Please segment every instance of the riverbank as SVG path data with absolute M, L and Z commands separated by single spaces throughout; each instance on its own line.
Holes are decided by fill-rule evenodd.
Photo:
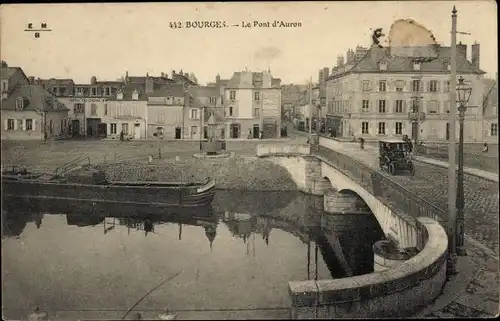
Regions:
M 155 160 L 152 165 L 144 161 L 131 161 L 99 165 L 99 168 L 105 169 L 108 179 L 123 181 L 204 181 L 208 176 L 216 180 L 216 188 L 220 189 L 250 191 L 295 191 L 299 189 L 286 169 L 267 160 L 254 157 L 235 157 L 224 159 L 198 159 L 186 157 L 177 159 L 173 158 Z

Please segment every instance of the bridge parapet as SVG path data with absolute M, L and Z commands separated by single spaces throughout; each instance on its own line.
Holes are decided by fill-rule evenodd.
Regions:
M 427 217 L 419 217 L 417 221 L 418 243 L 417 248 L 421 251 L 415 256 L 396 267 L 383 271 L 357 276 L 339 279 L 329 280 L 289 282 L 289 289 L 292 300 L 292 319 L 335 318 L 344 318 L 387 317 L 403 317 L 410 316 L 419 308 L 429 304 L 441 293 L 442 287 L 446 280 L 446 261 L 448 241 L 446 233 L 439 223 Z
M 281 156 L 304 155 L 311 155 L 311 144 L 293 144 L 295 145 L 289 144 L 285 145 L 283 144 L 259 144 L 257 147 L 257 157 L 272 156 Z

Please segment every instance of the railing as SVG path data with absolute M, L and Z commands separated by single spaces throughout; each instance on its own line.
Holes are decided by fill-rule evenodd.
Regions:
M 486 153 L 479 152 L 480 148 L 479 147 L 477 152 L 464 152 L 464 166 L 468 167 L 481 169 L 487 171 L 498 173 L 498 151 L 493 151 Z M 441 146 L 417 145 L 415 148 L 418 155 L 426 157 L 438 159 L 444 161 L 448 161 L 448 146 Z M 456 162 L 458 162 L 458 151 L 456 154 Z M 457 147 L 458 150 L 458 144 Z
M 372 168 L 346 155 L 324 147 L 319 147 L 318 155 L 323 157 L 336 168 L 344 173 L 376 197 L 380 197 L 397 209 L 414 218 L 422 216 L 429 217 L 439 222 L 446 228 L 446 212 L 430 203 L 401 185 L 385 176 L 379 171 Z
M 89 166 L 90 164 L 90 157 L 88 156 L 79 156 L 71 161 L 55 169 L 54 174 L 55 176 L 60 175 L 61 175 L 72 169 L 72 166 L 74 166 L 81 162 L 83 160 L 87 160 Z

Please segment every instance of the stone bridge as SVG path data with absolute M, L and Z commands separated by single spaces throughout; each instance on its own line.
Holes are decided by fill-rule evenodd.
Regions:
M 325 216 L 325 220 L 344 215 L 374 216 L 388 239 L 392 239 L 400 248 L 415 248 L 417 254 L 408 259 L 402 259 L 394 265 L 382 263 L 383 269 L 369 274 L 331 280 L 303 281 L 292 281 L 289 285 L 292 302 L 292 318 L 299 319 L 343 317 L 410 316 L 417 309 L 428 304 L 438 296 L 445 281 L 448 240 L 443 225 L 443 211 L 409 191 L 405 187 L 386 177 L 378 170 L 337 151 L 329 145 L 325 139 L 320 138 L 320 146 L 313 146 L 316 150 L 312 151 L 310 146 L 258 146 L 257 153 L 259 157 L 265 157 L 288 170 L 300 190 L 306 193 L 324 196 L 324 211 L 335 215 Z M 388 263 L 383 257 L 379 262 Z
M 417 238 L 415 217 L 422 215 L 412 216 L 390 202 L 393 198 L 401 193 L 395 194 L 391 197 L 391 192 L 387 190 L 389 184 L 371 170 L 347 160 L 339 158 L 332 160 L 317 154 L 312 156 L 308 145 L 299 145 L 293 148 L 286 146 L 276 146 L 265 148 L 258 146 L 258 156 L 265 157 L 276 164 L 286 168 L 301 191 L 315 195 L 324 195 L 324 211 L 333 214 L 343 214 L 374 215 L 387 238 L 391 239 L 403 248 L 416 247 L 418 241 Z M 437 218 L 437 216 L 431 213 L 430 217 Z M 344 161 L 341 165 L 338 161 Z

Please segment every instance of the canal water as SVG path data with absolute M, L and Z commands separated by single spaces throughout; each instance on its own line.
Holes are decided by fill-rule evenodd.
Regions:
M 2 212 L 3 306 L 5 315 L 18 318 L 36 306 L 50 310 L 128 310 L 144 295 L 163 282 L 137 306 L 136 310 L 261 309 L 289 307 L 288 282 L 293 280 L 328 279 L 373 272 L 372 244 L 384 237 L 374 217 L 365 215 L 337 215 L 326 223 L 322 197 L 309 196 L 298 192 L 249 192 L 217 191 L 211 210 L 194 217 L 174 215 L 150 216 L 145 213 L 88 212 L 82 213 L 61 205 L 59 209 L 51 207 L 49 215 L 44 208 L 26 209 L 19 204 Z

